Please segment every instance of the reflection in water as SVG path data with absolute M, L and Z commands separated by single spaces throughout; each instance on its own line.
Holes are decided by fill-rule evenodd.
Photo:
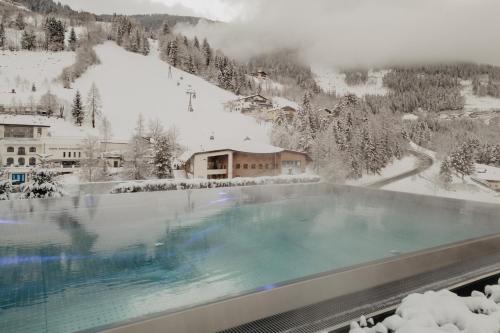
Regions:
M 187 191 L 175 193 L 99 197 L 90 195 L 58 201 L 30 202 L 33 209 L 20 205 L 0 206 L 2 217 L 0 221 L 0 328 L 7 332 L 69 332 L 91 328 L 166 310 L 198 304 L 219 298 L 256 289 L 269 290 L 288 280 L 385 257 L 500 231 L 493 215 L 480 216 L 473 210 L 446 210 L 430 207 L 424 211 L 414 201 L 388 202 L 383 198 L 360 197 L 350 193 L 339 196 L 335 194 L 305 195 L 289 190 L 276 200 L 272 193 L 243 189 L 236 195 L 230 191 Z

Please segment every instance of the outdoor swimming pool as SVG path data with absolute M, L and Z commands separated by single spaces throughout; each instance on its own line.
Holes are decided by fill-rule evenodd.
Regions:
M 483 215 L 480 204 L 441 199 L 430 200 L 424 197 L 343 187 L 333 189 L 327 186 L 300 185 L 117 195 L 89 196 L 43 201 L 16 201 L 0 203 L 0 332 L 72 332 L 99 328 L 157 313 L 176 310 L 258 290 L 270 289 L 291 280 L 392 256 L 500 232 L 499 214 L 491 214 L 491 205 Z

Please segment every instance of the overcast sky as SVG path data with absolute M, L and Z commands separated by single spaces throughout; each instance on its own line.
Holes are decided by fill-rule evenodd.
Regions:
M 298 48 L 308 62 L 338 66 L 381 66 L 395 63 L 469 61 L 500 64 L 500 0 L 60 0 L 75 7 L 99 13 L 121 12 L 128 13 L 160 12 L 196 15 L 231 22 L 231 24 L 210 25 L 202 22 L 197 27 L 181 27 L 182 32 L 192 36 L 207 37 L 213 45 L 222 49 L 231 56 L 242 58 L 278 48 Z

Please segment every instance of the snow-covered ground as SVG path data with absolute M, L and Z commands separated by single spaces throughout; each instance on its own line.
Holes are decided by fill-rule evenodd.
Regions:
M 0 51 L 0 104 L 12 105 L 13 104 L 19 104 L 30 105 L 31 102 L 37 103 L 42 95 L 46 93 L 49 89 L 56 93 L 63 90 L 61 83 L 55 81 L 61 74 L 64 67 L 72 65 L 75 60 L 75 56 L 74 52 L 52 52 L 36 51 L 32 52 L 24 51 L 15 52 L 5 51 Z M 36 92 L 32 92 L 32 84 L 35 84 Z M 16 93 L 12 94 L 12 89 L 15 89 Z
M 404 179 L 383 187 L 386 190 L 411 193 L 460 199 L 466 200 L 487 202 L 500 204 L 500 194 L 476 183 L 469 177 L 465 177 L 463 180 L 458 177 L 454 176 L 453 181 L 448 191 L 441 185 L 439 179 L 440 166 L 442 161 L 436 159 L 435 153 L 414 145 L 414 148 L 430 156 L 434 159 L 434 164 L 428 169 L 420 174 Z M 476 170 L 482 170 L 479 165 Z
M 269 142 L 268 125 L 260 125 L 251 117 L 224 111 L 223 103 L 236 98 L 236 96 L 194 75 L 172 68 L 172 78 L 169 78 L 169 65 L 159 59 L 157 41 L 151 41 L 151 55 L 145 56 L 128 52 L 111 41 L 95 47 L 96 52 L 101 60 L 101 64 L 90 68 L 83 76 L 74 83 L 72 89 L 64 89 L 59 81 L 55 80 L 61 73 L 63 68 L 74 63 L 75 56 L 73 52 L 0 52 L 0 104 L 12 105 L 38 103 L 40 97 L 50 89 L 52 93 L 70 103 L 73 99 L 77 88 L 85 99 L 92 82 L 96 83 L 102 97 L 103 113 L 111 122 L 114 139 L 129 139 L 135 127 L 139 114 L 143 115 L 147 123 L 149 119 L 160 119 L 166 128 L 174 126 L 178 129 L 180 142 L 194 150 L 207 141 L 212 133 L 220 141 L 230 142 L 248 137 L 257 142 Z M 194 112 L 188 112 L 188 89 L 193 89 L 197 95 L 193 102 Z M 34 82 L 37 91 L 33 93 L 30 88 Z M 84 31 L 84 27 L 76 28 L 78 34 Z M 12 94 L 11 89 L 16 89 L 16 93 Z
M 462 81 L 463 87 L 462 94 L 465 98 L 465 111 L 485 111 L 496 110 L 500 109 L 500 99 L 487 96 L 481 97 L 474 95 L 472 89 L 472 83 L 470 80 Z
M 438 292 L 430 291 L 423 294 L 413 294 L 406 297 L 396 311 L 396 314 L 387 318 L 381 323 L 374 324 L 372 320 L 363 317 L 357 322 L 352 322 L 350 333 L 381 333 L 385 332 L 406 333 L 456 333 L 460 332 L 475 333 L 500 333 L 500 280 L 498 285 L 486 286 L 484 292 L 473 291 L 469 297 L 461 297 L 447 290 L 443 290 Z
M 410 156 L 406 156 L 400 160 L 396 160 L 390 164 L 381 171 L 380 175 L 364 175 L 361 179 L 347 181 L 346 184 L 350 185 L 359 186 L 369 186 L 369 185 L 407 172 L 415 169 L 418 160 L 415 156 L 411 155 Z
M 102 64 L 90 68 L 74 85 L 73 90 L 62 91 L 66 99 L 72 99 L 75 88 L 86 93 L 94 81 L 97 85 L 103 100 L 103 114 L 110 120 L 115 138 L 126 139 L 130 137 L 135 127 L 138 116 L 142 114 L 145 119 L 160 119 L 167 128 L 173 126 L 178 129 L 180 142 L 193 149 L 206 142 L 212 133 L 220 141 L 230 142 L 234 140 L 241 140 L 247 136 L 257 142 L 265 142 L 269 141 L 267 127 L 259 125 L 253 118 L 236 113 L 229 113 L 224 111 L 223 103 L 236 98 L 236 96 L 198 77 L 172 67 L 172 78 L 169 78 L 169 65 L 159 59 L 156 41 L 152 43 L 150 56 L 144 56 L 126 51 L 111 41 L 95 48 Z M 191 88 L 196 92 L 197 98 L 193 100 L 194 112 L 188 112 L 188 96 L 185 92 Z
M 389 71 L 376 71 L 370 70 L 368 74 L 368 80 L 366 84 L 350 86 L 345 82 L 346 75 L 334 69 L 330 69 L 318 67 L 312 69 L 316 76 L 316 80 L 322 89 L 328 92 L 334 92 L 339 96 L 343 96 L 350 93 L 362 97 L 366 95 L 385 95 L 389 90 L 383 86 L 383 78 Z

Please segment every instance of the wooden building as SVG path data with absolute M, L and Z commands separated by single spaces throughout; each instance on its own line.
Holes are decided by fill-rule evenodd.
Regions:
M 242 144 L 222 146 L 213 146 L 201 151 L 193 152 L 189 152 L 184 155 L 184 169 L 188 177 L 193 178 L 216 179 L 229 179 L 243 177 L 254 177 L 288 175 L 295 175 L 305 173 L 307 167 L 311 160 L 307 154 L 288 150 L 268 145 L 254 143 L 249 140 L 245 140 Z

